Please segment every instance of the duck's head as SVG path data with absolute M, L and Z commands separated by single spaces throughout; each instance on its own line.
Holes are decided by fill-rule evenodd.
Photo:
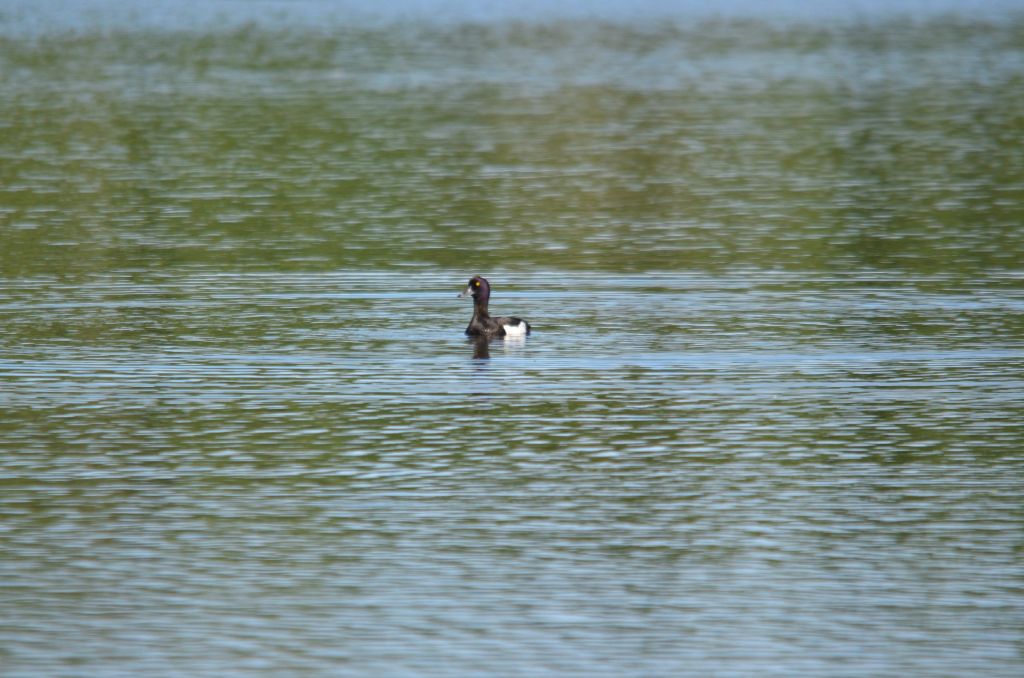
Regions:
M 466 288 L 458 297 L 472 296 L 476 300 L 481 301 L 485 301 L 489 298 L 490 288 L 489 282 L 484 278 L 480 276 L 475 276 L 470 279 Z

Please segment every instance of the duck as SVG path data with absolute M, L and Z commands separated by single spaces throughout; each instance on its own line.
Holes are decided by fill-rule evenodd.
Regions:
M 491 339 L 493 338 L 520 337 L 530 335 L 531 327 L 527 321 L 517 317 L 493 317 L 489 315 L 488 306 L 491 288 L 488 280 L 478 275 L 470 279 L 466 288 L 458 297 L 463 298 L 472 295 L 474 302 L 474 310 L 472 318 L 465 331 L 467 336 Z

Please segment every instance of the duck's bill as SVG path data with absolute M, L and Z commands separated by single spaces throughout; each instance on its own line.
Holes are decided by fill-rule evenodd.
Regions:
M 472 286 L 468 285 L 465 290 L 461 293 L 457 295 L 457 298 L 462 298 L 473 295 L 473 291 Z

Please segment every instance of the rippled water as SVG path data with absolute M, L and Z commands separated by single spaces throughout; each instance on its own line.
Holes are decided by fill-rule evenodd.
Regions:
M 773 21 L 676 17 L 672 22 L 528 21 L 349 23 L 330 12 L 311 26 L 314 1 L 270 19 L 156 22 L 144 17 L 55 19 L 56 2 L 0 15 L 0 559 L 0 675 L 766 675 L 1017 676 L 1024 668 L 1024 117 L 1024 55 L 1020 17 Z M 456 295 L 475 272 L 492 280 L 492 310 L 529 319 L 532 337 L 477 347 L 461 335 L 472 309 Z

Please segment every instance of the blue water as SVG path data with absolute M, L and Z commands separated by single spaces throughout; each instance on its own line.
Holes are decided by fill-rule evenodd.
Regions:
M 1020 676 L 1023 670 L 1024 276 L 1021 22 L 1008 3 L 679 4 L 675 3 L 382 3 L 272 2 L 120 3 L 10 1 L 0 11 L 0 600 L 0 675 L 821 676 Z M 474 273 L 492 280 L 494 312 L 525 317 L 535 330 L 529 339 L 478 345 L 462 336 L 472 307 L 456 295 Z

